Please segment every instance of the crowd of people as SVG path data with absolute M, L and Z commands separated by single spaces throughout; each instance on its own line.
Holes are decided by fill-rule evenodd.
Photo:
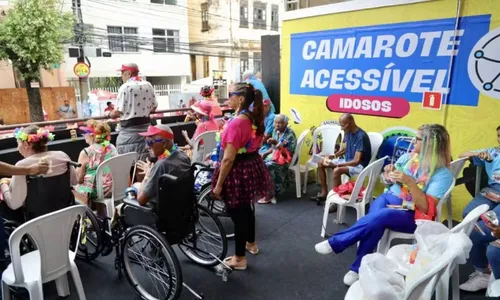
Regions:
M 297 150 L 297 138 L 285 114 L 277 114 L 264 86 L 251 72 L 245 72 L 243 81 L 231 87 L 226 105 L 236 113 L 220 120 L 215 119 L 223 113 L 211 97 L 212 89 L 202 88 L 203 99 L 192 104 L 187 120 L 195 121 L 197 127 L 192 137 L 183 131 L 186 146 L 180 147 L 174 143 L 174 133 L 167 124 L 152 126 L 150 116 L 158 105 L 152 85 L 139 76 L 139 67 L 135 64 L 126 64 L 120 69 L 124 84 L 119 88 L 117 106 L 110 106 L 106 113 L 110 118 L 119 118 L 121 126 L 115 145 L 110 143 L 111 129 L 105 122 L 91 120 L 80 129 L 88 146 L 81 151 L 77 162 L 82 165 L 76 169 L 68 164 L 70 157 L 62 151 L 48 151 L 47 144 L 54 138 L 51 133 L 34 125 L 15 131 L 19 151 L 24 158 L 14 166 L 0 163 L 0 173 L 13 177 L 0 179 L 2 215 L 15 217 L 16 211 L 22 207 L 27 194 L 26 175 L 43 174 L 48 177 L 70 172 L 70 185 L 74 186 L 74 196 L 77 201 L 90 205 L 97 196 L 95 179 L 98 166 L 104 161 L 119 154 L 133 152 L 138 153 L 138 174 L 130 184 L 137 188 L 137 202 L 155 209 L 161 199 L 156 198 L 158 178 L 165 173 L 180 176 L 191 169 L 190 151 L 196 138 L 207 131 L 220 131 L 216 155 L 205 158 L 206 162 L 216 167 L 211 179 L 213 196 L 224 201 L 228 214 L 234 223 L 235 252 L 224 261 L 235 270 L 247 269 L 246 251 L 256 256 L 260 251 L 256 241 L 254 204 L 276 203 L 276 199 L 289 187 L 288 169 Z M 386 229 L 413 234 L 416 228 L 416 220 L 435 220 L 437 204 L 445 195 L 454 181 L 450 168 L 450 137 L 445 127 L 437 124 L 427 124 L 418 128 L 412 151 L 399 157 L 396 162 L 385 166 L 381 178 L 387 189 L 371 203 L 369 212 L 349 228 L 341 231 L 315 246 L 316 251 L 321 254 L 340 253 L 359 242 L 357 257 L 344 277 L 344 284 L 351 285 L 359 279 L 359 268 L 364 255 L 374 252 Z M 338 121 L 345 135 L 341 148 L 332 155 L 322 157 L 318 165 L 321 191 L 311 200 L 324 201 L 328 195 L 326 168 L 333 168 L 333 187 L 337 188 L 342 185 L 341 175 L 354 177 L 368 166 L 372 157 L 370 140 L 366 132 L 358 127 L 352 114 L 343 114 Z M 478 221 L 480 230 L 473 231 L 471 237 L 473 244 L 470 259 L 476 270 L 467 282 L 459 286 L 465 291 L 476 291 L 487 287 L 491 272 L 500 279 L 500 243 L 496 242 L 500 237 L 500 228 Z M 470 202 L 464 210 L 464 216 L 478 205 L 488 204 L 491 210 L 500 213 L 500 147 L 462 153 L 459 157 L 471 157 L 474 164 L 484 165 L 489 178 L 489 186 Z M 103 185 L 105 194 L 111 193 L 112 177 L 105 173 Z M 3 256 L 6 243 L 0 226 L 0 260 Z M 496 132 L 500 144 L 500 126 Z M 336 211 L 333 205 L 329 211 Z

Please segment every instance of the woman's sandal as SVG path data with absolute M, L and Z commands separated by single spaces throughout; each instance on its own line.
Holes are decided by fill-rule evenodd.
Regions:
M 258 199 L 258 204 L 268 204 L 272 202 L 272 199 L 269 199 L 263 198 L 259 200 Z
M 233 256 L 229 256 L 223 260 L 224 263 L 230 267 L 235 270 L 246 270 L 247 266 L 246 260 L 243 265 L 243 263 L 239 263 L 234 260 L 233 261 Z M 235 265 L 232 265 L 231 262 L 234 261 L 235 263 Z
M 260 251 L 258 247 L 256 245 L 252 247 L 246 246 L 246 250 L 253 255 L 255 255 L 259 254 Z

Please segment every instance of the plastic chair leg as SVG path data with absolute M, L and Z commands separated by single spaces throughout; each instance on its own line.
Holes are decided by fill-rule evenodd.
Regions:
M 41 281 L 36 281 L 27 285 L 26 289 L 28 290 L 30 296 L 30 300 L 44 300 L 43 290 L 42 283 Z
M 448 221 L 448 225 L 449 229 L 451 229 L 453 228 L 452 211 L 452 207 L 451 196 L 447 203 L 447 212 L 448 216 L 447 217 Z
M 387 230 L 384 233 L 384 234 L 380 241 L 379 240 L 378 248 L 377 252 L 382 254 L 385 255 L 386 255 L 389 249 L 390 243 L 389 238 L 389 234 Z
M 67 275 L 67 273 L 65 273 L 65 274 L 56 279 L 55 280 L 58 296 L 63 297 L 69 296 L 70 294 L 70 290 Z
M 452 300 L 460 300 L 459 278 L 459 266 L 457 265 L 454 270 L 452 276 L 452 284 Z
M 2 299 L 5 300 L 10 300 L 11 298 L 10 292 L 9 285 L 7 285 L 2 279 Z
M 327 170 L 326 168 L 326 175 L 327 187 L 328 191 L 332 190 L 333 188 L 333 170 L 332 168 L 328 168 Z
M 297 198 L 301 198 L 301 176 L 300 171 L 299 169 L 295 169 L 294 172 L 295 176 L 296 194 Z
M 80 300 L 86 300 L 86 298 L 83 285 L 80 277 L 78 269 L 75 263 L 73 261 L 71 264 L 71 268 L 70 272 L 71 272 L 74 283 Z
M 346 206 L 344 205 L 337 204 L 337 218 L 334 222 L 337 224 L 343 224 L 344 222 L 345 213 L 346 209 Z
M 329 207 L 331 203 L 332 202 L 328 201 L 329 200 L 325 201 L 325 205 L 324 210 L 323 219 L 321 231 L 321 237 L 325 238 L 326 230 L 328 219 L 329 211 Z
M 435 299 L 438 300 L 446 300 L 448 299 L 449 291 L 449 276 L 450 278 L 449 270 L 445 270 L 447 271 L 443 274 L 439 280 L 438 284 L 436 286 L 435 295 Z M 430 296 L 429 299 L 432 295 L 428 295 Z
M 306 194 L 307 192 L 308 172 L 309 174 L 309 164 L 306 163 L 305 170 L 304 178 L 303 189 L 303 193 Z

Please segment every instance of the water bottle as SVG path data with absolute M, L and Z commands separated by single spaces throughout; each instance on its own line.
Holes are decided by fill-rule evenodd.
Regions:
M 125 194 L 127 199 L 130 200 L 137 201 L 137 194 L 138 192 L 136 188 L 134 187 L 130 187 L 126 189 Z
M 120 122 L 118 122 L 115 127 L 115 131 L 118 132 L 122 129 L 121 128 Z
M 218 145 L 212 152 L 211 155 L 210 159 L 214 162 L 217 162 L 219 157 L 218 153 L 219 147 Z

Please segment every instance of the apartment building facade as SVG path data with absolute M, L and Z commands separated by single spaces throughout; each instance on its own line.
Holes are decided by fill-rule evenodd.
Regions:
M 111 51 L 112 57 L 89 57 L 91 65 L 90 80 L 90 87 L 99 80 L 120 77 L 120 73 L 116 70 L 124 63 L 133 62 L 139 65 L 141 75 L 154 85 L 181 85 L 189 81 L 191 73 L 190 69 L 187 0 L 86 0 L 81 2 L 81 11 L 84 24 L 83 29 L 83 43 L 87 46 L 99 47 L 104 51 Z M 76 58 L 71 58 L 66 53 L 65 58 L 66 63 L 65 74 L 68 79 L 78 80 L 72 69 L 76 63 Z M 72 1 L 65 1 L 64 10 L 72 11 Z M 78 45 L 78 39 L 73 46 Z
M 202 78 L 213 77 L 225 79 L 226 84 L 239 81 L 243 72 L 249 69 L 259 73 L 262 69 L 261 50 L 261 35 L 276 35 L 280 34 L 281 17 L 284 5 L 283 0 L 240 0 L 236 1 L 226 0 L 188 0 L 189 36 L 189 42 L 191 54 L 191 76 L 194 81 Z M 222 85 L 225 81 L 219 81 Z

